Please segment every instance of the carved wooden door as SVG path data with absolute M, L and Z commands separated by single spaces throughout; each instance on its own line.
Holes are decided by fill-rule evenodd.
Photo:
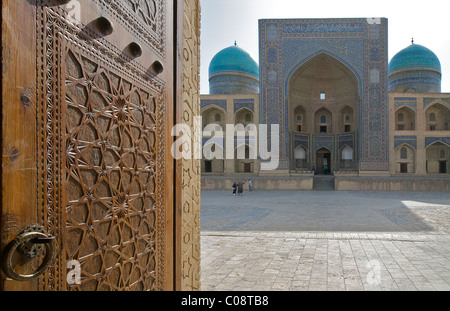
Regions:
M 2 258 L 7 251 L 17 252 L 4 265 L 18 275 L 30 275 L 40 268 L 49 251 L 56 253 L 49 267 L 37 278 L 16 281 L 10 274 L 2 276 L 2 290 L 173 290 L 174 230 L 173 213 L 174 167 L 170 152 L 171 140 L 170 131 L 174 117 L 174 92 L 173 35 L 174 13 L 173 2 L 164 0 L 2 0 L 3 91 L 2 110 L 2 168 Z M 39 235 L 32 236 L 39 255 L 24 260 L 18 249 L 7 245 L 25 230 L 40 230 L 48 239 L 39 239 Z M 31 239 L 15 243 L 29 244 Z

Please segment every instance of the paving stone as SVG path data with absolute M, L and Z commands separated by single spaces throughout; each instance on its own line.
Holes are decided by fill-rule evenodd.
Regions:
M 270 290 L 319 291 L 331 290 L 344 291 L 396 291 L 423 290 L 450 291 L 450 219 L 446 218 L 450 210 L 450 193 L 438 193 L 335 192 L 331 191 L 288 192 L 254 192 L 239 199 L 239 207 L 223 192 L 202 192 L 202 222 L 201 245 L 202 267 L 202 290 L 220 291 L 237 290 L 264 291 Z M 407 208 L 402 201 L 414 202 L 413 207 Z M 229 222 L 232 218 L 240 221 Z

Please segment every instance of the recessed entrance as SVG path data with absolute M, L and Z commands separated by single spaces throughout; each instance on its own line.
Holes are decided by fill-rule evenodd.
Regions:
M 247 173 L 251 173 L 251 163 L 244 163 L 244 172 Z
M 212 161 L 205 161 L 205 172 L 208 173 L 212 173 Z
M 326 175 L 330 174 L 331 170 L 331 152 L 327 149 L 323 148 L 319 150 L 318 150 L 316 154 L 316 170 L 317 174 L 321 174 Z
M 447 172 L 447 161 L 440 161 L 439 164 L 439 173 L 442 174 L 446 174 Z

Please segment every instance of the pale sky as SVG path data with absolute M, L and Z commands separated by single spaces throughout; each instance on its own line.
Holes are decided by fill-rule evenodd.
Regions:
M 201 94 L 209 94 L 208 69 L 210 62 L 216 53 L 223 49 L 232 45 L 236 40 L 238 45 L 245 50 L 259 63 L 259 49 L 258 20 L 270 18 L 354 18 L 383 17 L 388 18 L 389 62 L 396 53 L 410 45 L 413 37 L 416 44 L 422 45 L 432 50 L 440 59 L 442 67 L 442 92 L 450 93 L 450 25 L 448 0 L 378 0 L 374 1 L 356 0 L 310 0 L 306 1 L 302 0 L 201 0 L 202 15 L 201 30 Z

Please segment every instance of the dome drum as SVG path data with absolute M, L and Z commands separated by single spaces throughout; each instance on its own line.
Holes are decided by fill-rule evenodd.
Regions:
M 416 93 L 441 92 L 441 74 L 436 72 L 428 71 L 415 71 L 411 72 L 400 72 L 390 75 L 389 89 L 394 92 Z
M 218 95 L 239 94 L 259 94 L 259 81 L 253 77 L 247 75 L 243 75 L 239 76 L 235 74 L 229 74 L 231 75 L 223 74 L 217 74 L 210 78 L 210 94 Z

